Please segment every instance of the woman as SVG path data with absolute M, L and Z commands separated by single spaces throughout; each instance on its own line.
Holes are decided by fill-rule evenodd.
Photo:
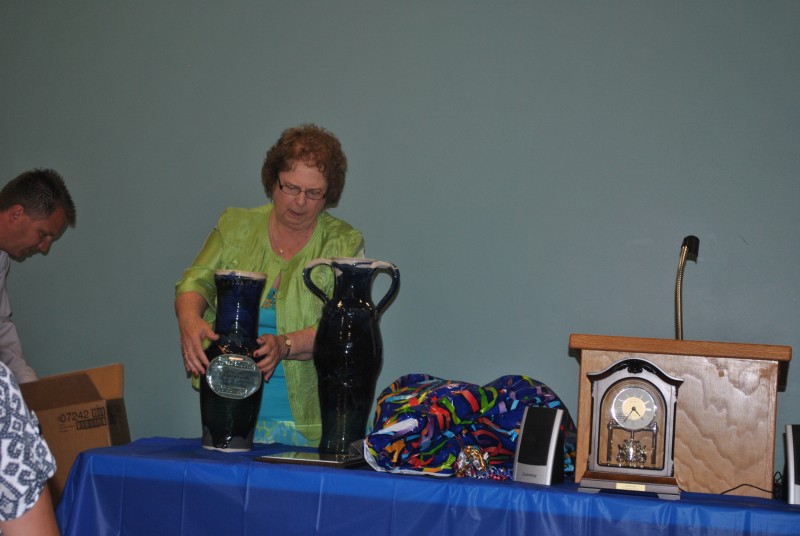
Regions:
M 363 257 L 364 243 L 361 234 L 348 224 L 329 215 L 325 209 L 338 203 L 344 186 L 347 161 L 337 137 L 316 125 L 307 124 L 284 131 L 278 141 L 268 152 L 262 168 L 262 182 L 270 204 L 252 209 L 227 208 L 194 262 L 176 285 L 176 309 L 185 368 L 197 378 L 209 366 L 203 348 L 218 338 L 210 324 L 215 319 L 215 299 L 214 270 L 221 269 L 262 272 L 267 274 L 267 287 L 262 298 L 259 320 L 259 348 L 253 355 L 266 383 L 254 441 L 316 446 L 322 434 L 316 373 L 311 359 L 316 327 L 321 316 L 322 302 L 307 289 L 302 279 L 302 269 L 314 258 Z M 316 284 L 330 294 L 334 279 L 329 270 L 317 269 L 313 274 Z
M 47 444 L 39 431 L 39 424 L 34 414 L 28 410 L 12 372 L 4 363 L 0 363 L 0 464 L 4 468 L 0 483 L 0 534 L 7 536 L 25 535 L 56 536 L 60 534 L 53 511 L 52 501 L 46 481 L 55 474 L 56 463 Z

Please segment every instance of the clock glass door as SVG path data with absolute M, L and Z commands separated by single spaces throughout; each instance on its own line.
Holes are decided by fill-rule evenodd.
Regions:
M 602 466 L 637 468 L 659 470 L 664 467 L 664 428 L 666 408 L 659 390 L 647 381 L 636 379 L 626 379 L 618 382 L 606 391 L 601 403 L 598 452 L 597 463 Z

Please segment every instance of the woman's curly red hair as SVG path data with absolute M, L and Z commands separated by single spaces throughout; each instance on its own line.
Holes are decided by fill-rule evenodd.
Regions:
M 325 200 L 325 208 L 337 205 L 344 188 L 347 166 L 347 159 L 336 136 L 325 129 L 309 123 L 285 130 L 277 142 L 268 150 L 261 172 L 262 182 L 267 196 L 271 199 L 276 186 L 279 172 L 292 170 L 296 164 L 300 162 L 310 167 L 315 167 L 323 174 L 327 182 L 327 188 Z

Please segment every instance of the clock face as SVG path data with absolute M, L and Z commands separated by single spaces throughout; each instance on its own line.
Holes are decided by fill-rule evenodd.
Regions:
M 618 425 L 629 431 L 637 431 L 649 427 L 655 419 L 659 409 L 655 401 L 656 397 L 647 383 L 637 380 L 627 380 L 620 383 L 617 387 L 612 406 L 612 416 Z

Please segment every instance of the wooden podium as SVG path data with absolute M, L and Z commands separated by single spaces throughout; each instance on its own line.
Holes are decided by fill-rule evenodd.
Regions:
M 600 371 L 623 358 L 638 357 L 651 361 L 667 373 L 685 380 L 678 393 L 675 427 L 674 467 L 679 487 L 684 491 L 706 493 L 722 493 L 744 483 L 772 491 L 775 444 L 777 394 L 780 374 L 785 375 L 791 356 L 791 347 L 693 341 L 636 338 L 571 334 L 569 348 L 581 350 L 576 471 L 576 482 L 580 481 L 586 469 L 590 445 L 591 391 L 587 373 Z M 771 498 L 771 494 L 763 492 L 749 486 L 742 486 L 729 494 Z

